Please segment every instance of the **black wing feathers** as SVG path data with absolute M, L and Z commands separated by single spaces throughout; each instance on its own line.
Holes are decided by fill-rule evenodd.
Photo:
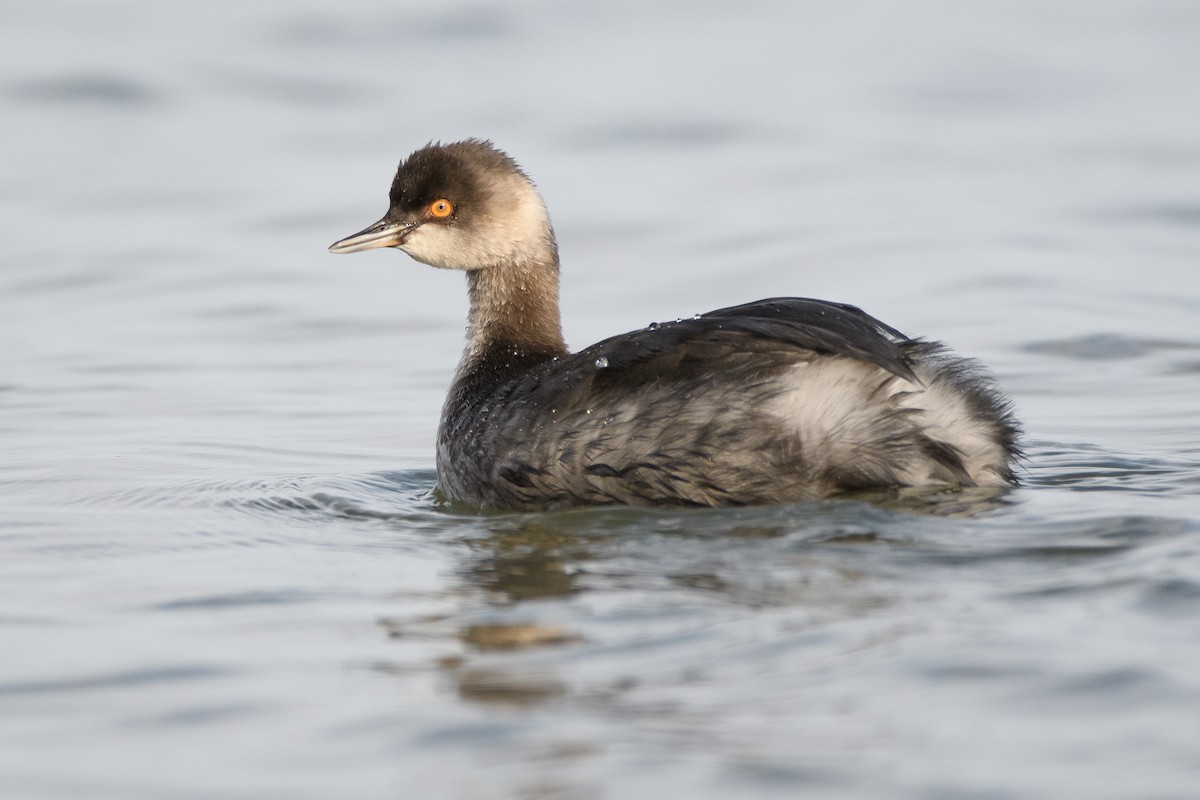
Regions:
M 623 370 L 661 358 L 684 363 L 695 358 L 698 367 L 714 356 L 736 349 L 745 343 L 745 335 L 826 355 L 839 355 L 871 363 L 907 380 L 916 380 L 901 344 L 910 340 L 901 333 L 853 306 L 803 298 L 773 298 L 710 312 L 695 318 L 666 323 L 614 337 L 599 343 L 578 354 L 579 359 L 604 359 L 611 370 Z

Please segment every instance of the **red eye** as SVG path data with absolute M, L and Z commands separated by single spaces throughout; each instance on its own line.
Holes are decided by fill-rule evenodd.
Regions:
M 454 210 L 454 206 L 449 200 L 443 199 L 438 199 L 429 205 L 429 213 L 436 218 L 444 218 L 450 216 Z

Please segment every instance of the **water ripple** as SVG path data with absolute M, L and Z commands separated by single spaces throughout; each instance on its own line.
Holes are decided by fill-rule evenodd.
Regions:
M 364 518 L 387 519 L 410 512 L 420 513 L 435 508 L 432 492 L 436 476 L 432 470 L 414 470 L 403 472 L 385 472 L 362 475 L 295 475 L 264 479 L 205 480 L 195 479 L 150 484 L 122 490 L 114 496 L 94 498 L 94 504 L 115 499 L 124 505 L 139 507 L 221 508 L 254 515 L 301 514 L 314 513 L 343 519 Z
M 1026 482 L 1033 487 L 1062 488 L 1080 492 L 1123 492 L 1147 495 L 1191 495 L 1200 493 L 1200 460 L 1181 456 L 1172 457 L 1119 453 L 1094 445 L 1083 443 L 1067 445 L 1036 442 L 1036 455 L 1030 460 L 1033 465 Z
M 1169 350 L 1200 350 L 1200 343 L 1188 341 L 1169 340 L 1135 337 L 1117 333 L 1098 333 L 1074 338 L 1036 341 L 1025 345 L 1023 349 L 1028 352 L 1086 361 L 1132 359 L 1144 357 L 1156 351 Z
M 52 694 L 67 691 L 75 692 L 101 689 L 142 687 L 152 684 L 194 681 L 203 678 L 216 678 L 230 675 L 229 670 L 209 666 L 186 665 L 180 666 L 137 669 L 75 678 L 25 681 L 0 683 L 0 695 Z
M 65 105 L 96 104 L 123 108 L 150 105 L 159 101 L 158 92 L 142 81 L 122 76 L 86 73 L 55 76 L 10 83 L 7 88 L 11 95 L 32 102 Z

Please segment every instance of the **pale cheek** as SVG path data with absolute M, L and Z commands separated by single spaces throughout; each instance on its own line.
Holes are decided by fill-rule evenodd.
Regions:
M 402 249 L 415 259 L 438 268 L 470 270 L 492 266 L 502 262 L 520 260 L 508 232 L 492 226 L 484 227 L 478 225 L 468 228 L 428 224 L 413 232 Z
M 466 263 L 465 255 L 457 242 L 453 230 L 440 226 L 424 226 L 412 233 L 401 249 L 416 260 L 434 267 L 450 269 L 470 269 L 473 265 Z

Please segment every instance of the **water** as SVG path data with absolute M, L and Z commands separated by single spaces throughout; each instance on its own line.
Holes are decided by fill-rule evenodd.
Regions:
M 1200 272 L 1200 13 L 1192 3 L 691 4 L 686 13 L 640 4 L 154 3 L 60 1 L 1 10 L 0 182 L 0 796 L 15 798 L 616 798 L 621 797 L 1180 798 L 1200 795 L 1200 424 Z M 961 495 L 905 505 L 846 502 L 731 511 L 576 511 L 546 515 L 452 514 L 431 501 L 433 429 L 463 331 L 462 276 L 424 268 L 391 251 L 334 258 L 325 246 L 379 217 L 397 158 L 428 140 L 492 136 L 539 180 L 561 237 L 566 335 L 577 348 L 616 332 L 760 297 L 791 293 L 855 302 L 907 332 L 939 337 L 993 365 L 1028 429 L 1025 486 L 997 503 Z

